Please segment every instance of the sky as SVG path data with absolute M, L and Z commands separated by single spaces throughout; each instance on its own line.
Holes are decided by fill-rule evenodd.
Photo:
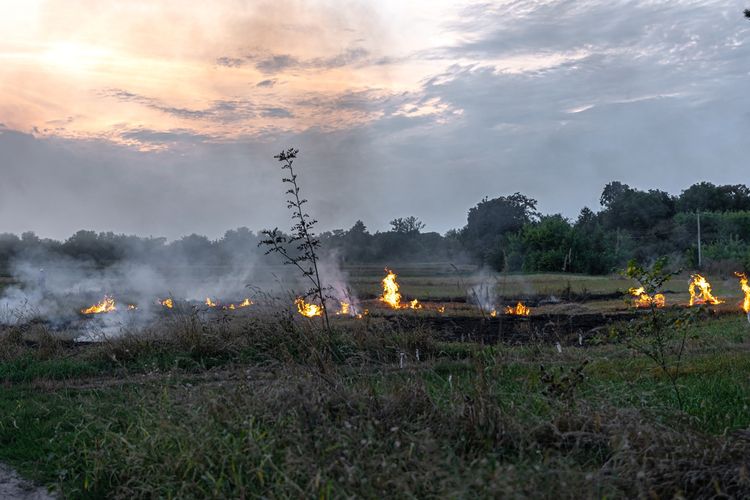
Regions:
M 350 227 L 361 218 L 371 231 L 387 229 L 392 218 L 415 215 L 438 233 L 465 225 L 468 210 L 482 199 L 521 192 L 539 201 L 539 210 L 575 218 L 584 205 L 598 210 L 602 186 L 615 179 L 642 189 L 658 188 L 676 194 L 696 182 L 747 183 L 750 107 L 750 23 L 741 15 L 747 1 L 647 0 L 349 1 L 214 1 L 0 0 L 0 232 L 31 232 L 63 240 L 79 229 L 179 238 L 192 232 L 218 238 L 228 229 L 244 226 L 255 229 L 289 226 L 280 167 L 272 156 L 289 147 L 299 148 L 298 171 L 302 191 L 321 230 Z

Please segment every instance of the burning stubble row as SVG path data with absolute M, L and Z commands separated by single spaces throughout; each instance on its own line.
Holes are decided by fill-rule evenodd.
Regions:
M 396 273 L 386 268 L 386 275 L 381 282 L 383 291 L 378 300 L 383 306 L 393 310 L 407 309 L 415 311 L 428 309 L 441 314 L 445 313 L 445 305 L 432 306 L 423 304 L 416 299 L 405 301 L 401 295 Z M 726 302 L 714 295 L 710 284 L 706 278 L 699 274 L 693 274 L 688 289 L 690 296 L 688 306 L 702 305 L 718 305 Z M 629 294 L 633 297 L 632 304 L 635 308 L 664 307 L 668 304 L 663 293 L 656 292 L 652 294 L 647 293 L 643 287 L 629 289 Z M 369 309 L 363 309 L 355 300 L 338 300 L 338 306 L 334 315 L 361 319 L 369 314 Z M 324 305 L 308 301 L 303 297 L 297 297 L 294 302 L 295 310 L 301 315 L 308 318 L 321 317 L 324 311 Z M 110 313 L 118 311 L 118 304 L 113 296 L 105 295 L 101 302 L 80 310 L 85 316 Z M 252 306 L 254 302 L 248 298 L 238 302 L 220 303 L 207 297 L 203 305 L 207 308 L 228 311 L 244 309 Z M 750 287 L 747 276 L 743 273 L 736 273 L 744 296 L 740 308 L 750 316 Z M 526 316 L 531 315 L 531 308 L 519 301 L 516 305 L 506 306 L 503 310 L 505 315 Z M 170 298 L 156 300 L 156 305 L 168 309 L 175 308 L 175 299 Z M 482 313 L 495 318 L 498 314 L 497 308 L 491 308 L 488 312 L 482 309 Z M 124 308 L 128 311 L 138 311 L 138 304 L 126 304 Z

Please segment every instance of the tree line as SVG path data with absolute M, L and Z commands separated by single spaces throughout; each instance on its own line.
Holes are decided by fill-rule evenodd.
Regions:
M 666 254 L 688 268 L 698 266 L 697 214 L 700 214 L 702 253 L 706 265 L 737 269 L 750 267 L 750 189 L 744 185 L 716 185 L 706 182 L 695 184 L 676 196 L 660 190 L 643 191 L 614 180 L 603 188 L 598 209 L 583 208 L 577 218 L 572 220 L 557 214 L 541 214 L 537 209 L 537 201 L 520 193 L 484 199 L 468 211 L 466 226 L 442 234 L 427 231 L 424 223 L 412 216 L 391 220 L 389 230 L 370 232 L 360 219 L 351 228 L 324 232 L 320 236 L 322 248 L 346 264 L 386 264 L 422 262 L 476 263 L 499 271 L 558 272 L 605 274 L 622 267 L 629 259 L 645 262 Z M 270 264 L 276 262 L 258 247 L 264 236 L 245 228 L 228 231 L 216 241 L 194 234 L 169 242 L 164 238 L 143 237 L 81 230 L 64 241 L 39 238 L 31 231 L 20 235 L 0 234 L 0 270 L 7 273 L 10 263 L 17 257 L 41 262 L 54 255 L 103 267 L 125 260 L 168 265 L 236 265 L 247 259 Z

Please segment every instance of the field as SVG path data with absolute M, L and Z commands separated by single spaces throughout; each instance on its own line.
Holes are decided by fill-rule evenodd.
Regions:
M 294 313 L 248 309 L 238 313 L 215 313 L 179 306 L 150 327 L 94 344 L 65 341 L 42 322 L 4 328 L 0 341 L 0 461 L 71 498 L 452 497 L 664 498 L 750 495 L 750 375 L 750 324 L 736 306 L 741 297 L 734 278 L 716 277 L 711 280 L 726 302 L 685 325 L 686 341 L 677 379 L 679 400 L 668 375 L 678 368 L 671 361 L 667 373 L 629 342 L 642 317 L 619 295 L 633 284 L 624 278 L 557 275 L 503 275 L 491 277 L 502 303 L 524 298 L 537 303 L 528 319 L 485 318 L 466 302 L 466 288 L 477 281 L 472 270 L 417 266 L 396 269 L 404 296 L 425 301 L 425 310 L 391 312 L 379 309 L 361 320 L 334 317 L 330 334 L 324 331 L 316 318 L 309 320 Z M 351 285 L 366 302 L 378 295 L 382 268 L 350 268 Z M 587 313 L 614 314 L 594 328 L 572 330 L 557 323 L 538 328 L 534 318 L 578 317 Z M 666 300 L 676 306 L 657 313 L 670 318 L 683 315 L 687 284 L 681 277 L 671 283 Z M 465 317 L 483 333 L 460 339 L 450 333 Z M 518 327 L 512 340 L 495 334 L 498 325 Z M 451 299 L 455 305 L 441 316 L 433 308 Z

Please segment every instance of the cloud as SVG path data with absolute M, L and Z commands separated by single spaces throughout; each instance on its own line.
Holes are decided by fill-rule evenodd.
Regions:
M 208 107 L 201 109 L 194 109 L 170 105 L 159 99 L 146 96 L 120 89 L 106 89 L 99 94 L 122 101 L 140 104 L 148 108 L 179 118 L 191 120 L 200 120 L 211 119 L 220 122 L 229 122 L 242 120 L 256 116 L 255 104 L 250 101 L 244 99 L 226 100 L 214 100 Z
M 273 55 L 260 59 L 255 62 L 255 67 L 262 72 L 268 74 L 276 74 L 281 73 L 287 70 L 327 70 L 339 68 L 347 66 L 354 66 L 366 63 L 370 54 L 368 50 L 358 47 L 353 47 L 328 57 L 319 57 L 308 59 L 302 59 L 286 54 Z
M 256 87 L 263 88 L 272 88 L 277 83 L 277 79 L 266 79 L 261 81 L 256 84 Z
M 228 57 L 223 56 L 216 59 L 216 64 L 220 66 L 226 67 L 233 68 L 241 67 L 244 63 L 243 59 Z
M 293 118 L 293 113 L 286 109 L 282 108 L 276 108 L 267 108 L 262 111 L 261 116 L 269 118 Z
M 274 55 L 260 60 L 255 63 L 255 67 L 263 73 L 274 74 L 292 68 L 297 67 L 301 64 L 298 59 L 292 56 L 284 54 L 285 55 Z

